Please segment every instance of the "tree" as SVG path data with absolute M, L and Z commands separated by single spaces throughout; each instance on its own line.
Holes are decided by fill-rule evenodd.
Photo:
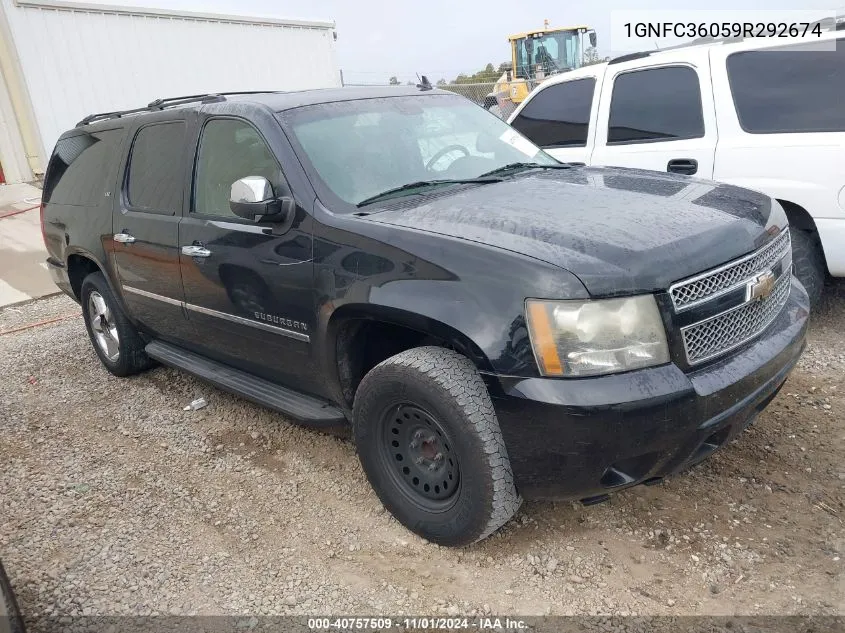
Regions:
M 391 76 L 389 79 L 389 85 L 399 85 L 400 82 L 396 76 Z
M 444 78 L 440 78 L 436 83 L 436 85 L 441 86 L 448 84 Z
M 610 59 L 609 57 L 601 58 L 598 55 L 597 49 L 594 47 L 590 47 L 585 50 L 584 55 L 584 60 L 583 65 L 585 66 L 602 63 L 609 61 Z
M 461 72 L 451 83 L 458 84 L 483 83 L 491 83 L 496 81 L 504 71 L 509 62 L 503 62 L 496 68 L 492 63 L 488 63 L 483 69 L 470 75 Z

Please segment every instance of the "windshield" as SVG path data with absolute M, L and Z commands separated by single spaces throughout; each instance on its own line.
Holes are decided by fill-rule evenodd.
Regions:
M 554 74 L 562 71 L 575 69 L 581 66 L 582 56 L 580 35 L 574 31 L 561 31 L 523 38 L 516 41 L 517 63 L 516 76 L 523 78 L 534 78 L 539 68 L 546 75 Z
M 462 97 L 445 94 L 424 95 L 355 100 L 307 106 L 283 112 L 279 117 L 289 132 L 307 171 L 325 191 L 341 201 L 354 205 L 389 190 L 420 181 L 471 179 L 513 163 L 524 162 L 554 164 L 558 162 L 504 122 Z

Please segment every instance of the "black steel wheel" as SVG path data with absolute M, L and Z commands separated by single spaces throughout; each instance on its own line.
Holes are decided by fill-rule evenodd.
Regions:
M 453 442 L 434 416 L 426 411 L 410 403 L 402 403 L 385 411 L 382 417 L 383 439 L 380 444 L 383 467 L 393 475 L 398 486 L 411 502 L 420 508 L 435 512 L 446 510 L 455 502 L 460 484 L 459 459 Z
M 451 546 L 467 545 L 490 535 L 510 519 L 522 502 L 515 489 L 510 463 L 495 413 L 486 386 L 472 363 L 457 352 L 437 347 L 422 347 L 405 351 L 382 362 L 366 375 L 356 391 L 353 416 L 354 437 L 364 472 L 385 507 L 408 529 L 437 544 Z

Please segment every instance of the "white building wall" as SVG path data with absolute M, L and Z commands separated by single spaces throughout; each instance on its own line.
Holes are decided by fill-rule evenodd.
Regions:
M 88 114 L 142 106 L 157 98 L 211 92 L 261 90 L 285 90 L 340 86 L 340 76 L 334 44 L 334 23 L 280 20 L 140 8 L 113 7 L 60 0 L 2 0 L 41 139 L 44 165 L 58 136 Z

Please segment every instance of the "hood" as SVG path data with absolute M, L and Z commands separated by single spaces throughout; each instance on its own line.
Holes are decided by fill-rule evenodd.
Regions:
M 432 196 L 407 197 L 366 218 L 371 221 L 482 243 L 535 258 L 565 269 L 578 276 L 593 297 L 665 290 L 675 281 L 703 272 L 758 248 L 788 224 L 783 210 L 766 195 L 734 186 L 658 172 L 616 168 L 574 168 L 570 170 L 533 171 L 499 183 L 471 187 Z

